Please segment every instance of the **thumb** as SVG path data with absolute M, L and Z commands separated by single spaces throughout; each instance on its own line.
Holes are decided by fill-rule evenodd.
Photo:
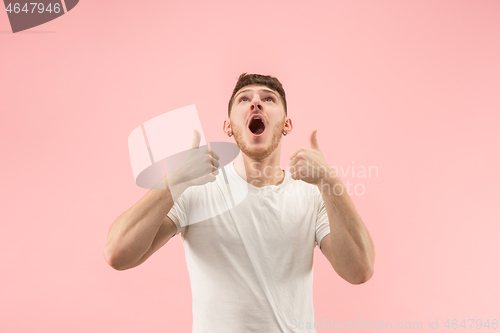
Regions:
M 310 144 L 311 148 L 316 150 L 320 150 L 320 148 L 317 139 L 317 131 L 316 129 L 311 132 L 310 140 Z
M 194 128 L 193 127 L 194 134 L 190 147 L 190 149 L 199 148 L 199 146 L 201 139 L 201 135 L 198 129 Z

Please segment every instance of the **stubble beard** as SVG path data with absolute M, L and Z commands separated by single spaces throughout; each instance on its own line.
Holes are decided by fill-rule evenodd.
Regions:
M 249 147 L 246 143 L 243 138 L 243 130 L 248 130 L 248 128 L 243 128 L 233 125 L 232 128 L 235 141 L 241 151 L 246 155 L 251 158 L 255 160 L 262 160 L 266 158 L 276 149 L 280 142 L 283 128 L 282 129 L 284 119 L 282 123 L 278 122 L 275 126 L 273 130 L 273 135 L 271 143 L 268 147 L 261 148 L 257 148 Z

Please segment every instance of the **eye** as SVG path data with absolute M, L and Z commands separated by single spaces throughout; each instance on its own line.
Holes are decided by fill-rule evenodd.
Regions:
M 247 97 L 243 97 L 239 100 L 242 101 L 245 99 L 248 100 L 248 98 Z
M 266 97 L 265 100 L 269 100 L 273 101 L 275 100 L 271 97 Z

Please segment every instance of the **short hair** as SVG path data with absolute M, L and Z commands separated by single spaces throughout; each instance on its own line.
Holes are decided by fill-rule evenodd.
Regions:
M 285 92 L 282 85 L 279 80 L 275 77 L 266 75 L 255 74 L 251 74 L 243 73 L 239 77 L 228 104 L 228 116 L 230 116 L 232 105 L 234 102 L 234 97 L 237 92 L 242 88 L 249 85 L 257 84 L 266 86 L 271 89 L 278 92 L 280 96 L 282 102 L 284 106 L 285 115 L 287 115 L 287 109 Z

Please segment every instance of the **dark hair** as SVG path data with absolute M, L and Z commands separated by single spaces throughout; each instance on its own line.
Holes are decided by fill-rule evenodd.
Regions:
M 287 110 L 285 92 L 280 81 L 276 78 L 272 76 L 256 74 L 252 74 L 243 73 L 239 77 L 228 104 L 228 116 L 230 116 L 231 108 L 234 101 L 234 97 L 237 92 L 242 88 L 246 86 L 255 84 L 264 85 L 273 90 L 277 91 L 279 94 L 282 102 L 284 106 L 285 115 L 287 115 Z

